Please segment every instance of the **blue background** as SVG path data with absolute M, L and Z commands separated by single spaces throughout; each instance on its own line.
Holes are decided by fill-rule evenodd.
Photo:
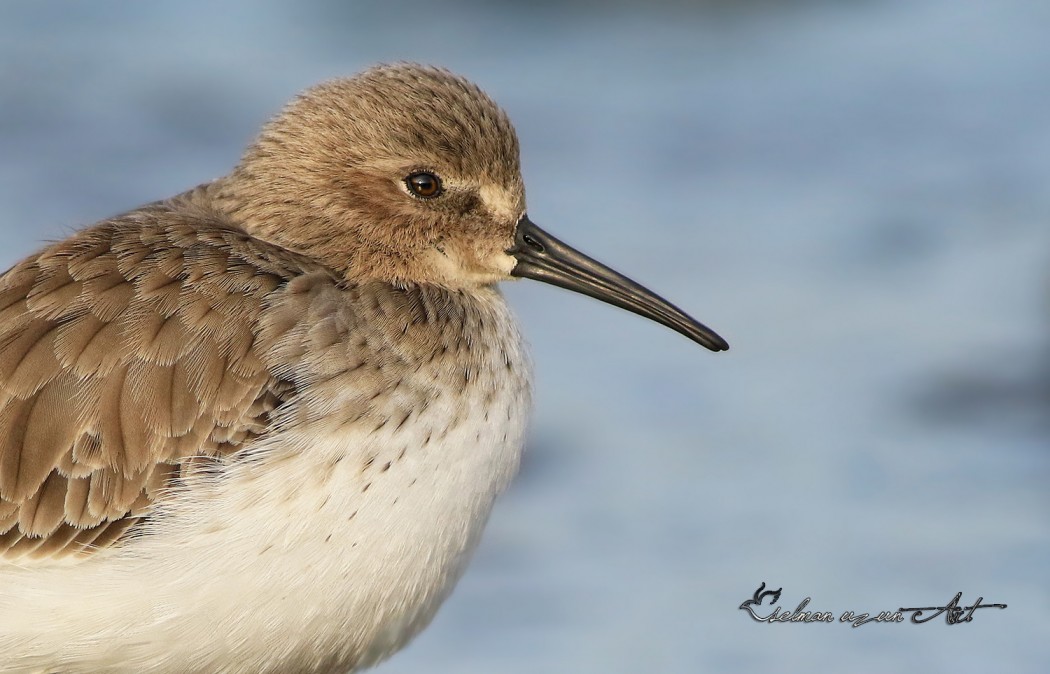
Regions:
M 377 61 L 413 60 L 443 65 L 475 79 L 508 110 L 519 129 L 532 218 L 559 236 L 671 298 L 726 336 L 733 349 L 714 356 L 670 331 L 588 299 L 529 282 L 506 288 L 533 347 L 537 373 L 536 414 L 523 474 L 498 506 L 472 568 L 429 630 L 379 672 L 520 672 L 875 671 L 1043 672 L 1050 661 L 1050 502 L 1050 4 L 1023 1 L 681 2 L 656 3 L 302 2 L 55 3 L 23 1 L 0 7 L 0 268 L 85 224 L 226 173 L 261 124 L 298 90 L 325 78 L 353 73 Z M 968 625 L 763 625 L 736 608 L 763 581 L 784 589 L 783 607 L 811 595 L 813 610 L 872 612 L 948 602 L 957 591 L 1010 607 L 982 610 Z

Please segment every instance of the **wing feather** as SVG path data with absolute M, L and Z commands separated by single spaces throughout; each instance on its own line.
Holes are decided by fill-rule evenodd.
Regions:
M 0 558 L 47 559 L 86 554 L 114 544 L 144 516 L 180 475 L 202 461 L 222 460 L 267 431 L 270 416 L 294 388 L 266 368 L 258 324 L 268 295 L 311 268 L 299 257 L 249 237 L 199 206 L 192 195 L 145 208 L 89 228 L 19 264 L 0 277 Z
M 53 470 L 43 483 L 32 496 L 25 500 L 19 510 L 18 526 L 24 534 L 34 537 L 43 537 L 52 534 L 64 520 L 64 497 L 67 486 L 66 479 Z

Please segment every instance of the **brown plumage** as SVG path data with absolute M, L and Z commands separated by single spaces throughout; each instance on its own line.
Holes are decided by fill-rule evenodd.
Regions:
M 51 556 L 97 549 L 104 530 L 146 514 L 162 489 L 191 465 L 190 457 L 225 457 L 265 431 L 270 415 L 290 387 L 265 368 L 256 328 L 266 296 L 297 276 L 320 270 L 315 264 L 247 235 L 220 215 L 197 206 L 205 189 L 98 224 L 15 266 L 0 279 L 0 508 L 0 548 L 5 556 Z M 62 528 L 63 545 L 38 545 Z

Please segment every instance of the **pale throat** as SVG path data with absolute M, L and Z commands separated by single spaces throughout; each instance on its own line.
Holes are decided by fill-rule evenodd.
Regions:
M 483 258 L 461 255 L 452 246 L 441 248 L 429 248 L 422 257 L 435 282 L 450 288 L 474 288 L 493 285 L 511 279 L 511 272 L 517 262 L 513 256 L 501 251 L 492 252 Z

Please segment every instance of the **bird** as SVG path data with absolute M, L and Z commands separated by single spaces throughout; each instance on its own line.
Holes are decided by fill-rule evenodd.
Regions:
M 717 352 L 729 348 L 725 340 L 666 300 L 549 234 L 527 215 L 517 136 L 508 115 L 473 82 L 440 67 L 394 62 L 308 88 L 266 124 L 229 174 L 174 196 L 92 224 L 22 260 L 0 276 L 0 672 L 347 672 L 370 668 L 398 651 L 428 624 L 465 569 L 494 503 L 518 470 L 531 403 L 530 362 L 518 327 L 497 284 L 528 278 L 576 291 L 652 319 Z

